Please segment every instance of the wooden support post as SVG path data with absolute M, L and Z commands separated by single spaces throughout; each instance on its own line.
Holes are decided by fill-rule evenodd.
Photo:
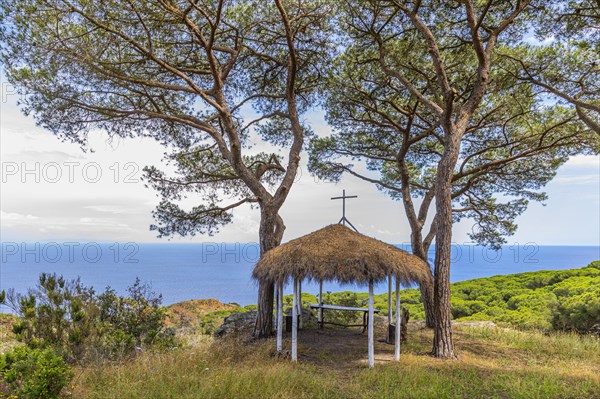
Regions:
M 298 310 L 297 306 L 298 298 L 298 282 L 296 278 L 294 278 L 293 296 L 292 309 L 292 350 L 291 357 L 293 362 L 297 362 L 297 344 L 298 322 Z
M 282 342 L 283 326 L 283 281 L 277 283 L 276 287 L 277 295 L 277 352 L 280 353 L 282 352 L 282 346 L 283 340 Z
M 389 326 L 392 322 L 392 276 L 390 273 L 388 276 L 388 324 Z
M 400 360 L 400 354 L 401 332 L 401 321 L 400 317 L 401 313 L 400 288 L 400 281 L 397 275 L 396 277 L 395 286 L 396 290 L 395 297 L 395 304 L 396 308 L 395 317 L 395 360 L 398 361 Z
M 374 294 L 373 281 L 371 278 L 369 281 L 369 294 L 368 311 L 369 315 L 368 320 L 368 356 L 369 368 L 374 368 Z
M 323 282 L 324 281 L 320 280 L 319 287 L 319 305 L 323 305 Z M 319 308 L 318 311 L 318 322 L 321 329 L 323 326 L 323 308 Z

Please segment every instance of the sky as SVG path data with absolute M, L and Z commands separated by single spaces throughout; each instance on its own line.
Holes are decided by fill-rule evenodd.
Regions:
M 83 152 L 78 145 L 58 140 L 52 133 L 37 126 L 32 116 L 24 116 L 17 106 L 18 98 L 10 84 L 2 80 L 0 111 L 0 162 L 2 166 L 0 201 L 0 233 L 2 242 L 15 241 L 65 242 L 74 240 L 124 242 L 169 242 L 166 238 L 158 239 L 148 226 L 154 222 L 151 213 L 159 201 L 156 193 L 141 182 L 142 168 L 147 165 L 160 166 L 164 148 L 150 139 L 119 139 L 111 141 L 100 131 L 91 135 L 90 146 L 95 152 Z M 281 211 L 286 227 L 284 242 L 340 220 L 342 204 L 329 198 L 340 195 L 344 188 L 348 195 L 358 195 L 357 199 L 347 200 L 347 216 L 360 232 L 391 243 L 405 243 L 409 241 L 409 227 L 400 203 L 392 200 L 371 184 L 349 176 L 337 184 L 319 181 L 308 173 L 306 166 L 307 153 L 303 153 L 300 175 Z M 534 203 L 517 220 L 519 228 L 516 234 L 508 239 L 508 244 L 569 245 L 600 245 L 600 157 L 578 156 L 566 163 L 545 190 L 550 195 L 546 205 Z M 256 242 L 258 238 L 259 212 L 246 207 L 235 209 L 233 223 L 222 228 L 218 235 L 175 238 L 170 242 Z M 320 111 L 307 115 L 307 120 L 319 136 L 331 133 Z M 454 243 L 470 243 L 467 233 L 472 229 L 473 221 L 463 220 L 454 227 Z M 190 198 L 185 202 L 191 206 L 202 198 Z

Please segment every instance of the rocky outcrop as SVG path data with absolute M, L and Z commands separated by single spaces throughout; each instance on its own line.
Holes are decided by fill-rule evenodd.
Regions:
M 239 334 L 252 333 L 256 319 L 257 313 L 254 311 L 248 311 L 246 312 L 237 312 L 230 315 L 225 318 L 223 323 L 214 333 L 214 337 L 222 337 L 233 334 Z
M 250 334 L 253 330 L 257 313 L 254 311 L 248 311 L 246 312 L 237 312 L 230 315 L 225 318 L 222 325 L 214 332 L 214 337 L 223 337 L 232 334 Z M 304 308 L 302 310 L 302 325 L 306 328 L 313 328 L 317 326 L 317 319 L 311 311 L 310 309 Z M 290 316 L 290 317 L 284 317 L 284 328 L 288 320 L 291 321 L 291 309 L 286 310 L 286 316 Z

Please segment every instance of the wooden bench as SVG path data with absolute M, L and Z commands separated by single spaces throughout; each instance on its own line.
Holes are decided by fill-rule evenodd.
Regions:
M 368 308 L 356 307 L 349 307 L 333 305 L 323 304 L 310 304 L 310 309 L 317 309 L 320 311 L 319 316 L 319 323 L 321 329 L 324 324 L 330 324 L 339 326 L 348 327 L 358 326 L 363 327 L 362 333 L 364 333 L 368 325 L 367 317 L 369 310 Z M 324 322 L 324 309 L 335 310 L 348 311 L 363 312 L 363 323 L 350 325 L 342 324 L 331 322 Z M 379 313 L 379 309 L 374 309 L 374 313 Z

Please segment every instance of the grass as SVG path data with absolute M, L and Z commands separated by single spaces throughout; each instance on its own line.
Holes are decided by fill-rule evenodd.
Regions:
M 12 331 L 12 324 L 16 321 L 16 317 L 11 314 L 0 314 L 0 354 L 8 351 L 17 344 L 15 336 Z
M 506 329 L 456 326 L 455 341 L 459 360 L 441 360 L 430 357 L 426 352 L 430 349 L 432 334 L 430 330 L 412 329 L 409 343 L 403 347 L 403 354 L 399 364 L 386 359 L 392 347 L 379 343 L 375 370 L 366 369 L 364 363 L 366 348 L 350 346 L 343 353 L 316 347 L 307 341 L 300 346 L 300 362 L 294 365 L 288 359 L 273 356 L 274 344 L 272 340 L 250 343 L 239 338 L 216 341 L 204 340 L 195 345 L 170 352 L 145 353 L 129 363 L 99 365 L 81 370 L 75 382 L 74 397 L 91 398 L 326 398 L 521 398 L 600 398 L 600 343 L 597 338 L 562 333 L 549 335 L 536 332 L 524 332 Z

